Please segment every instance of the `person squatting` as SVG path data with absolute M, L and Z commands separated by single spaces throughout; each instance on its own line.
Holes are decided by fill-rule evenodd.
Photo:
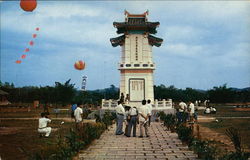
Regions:
M 41 118 L 39 118 L 38 132 L 40 135 L 40 137 L 43 137 L 44 133 L 45 135 L 44 137 L 48 138 L 50 134 L 52 129 L 50 128 L 52 127 L 47 127 L 47 123 L 49 123 L 52 121 L 46 116 L 48 115 L 44 112 L 41 113 Z

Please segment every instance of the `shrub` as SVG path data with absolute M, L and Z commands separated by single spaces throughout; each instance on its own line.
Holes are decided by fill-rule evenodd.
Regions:
M 232 152 L 228 154 L 227 154 L 222 157 L 219 158 L 219 160 L 248 160 L 249 156 L 250 158 L 250 153 L 244 153 Z
M 57 145 L 55 146 L 49 146 L 43 149 L 39 153 L 35 153 L 29 157 L 31 158 L 29 159 L 36 160 L 62 160 L 60 159 L 67 160 L 71 160 L 74 155 L 89 144 L 95 139 L 98 139 L 105 130 L 106 126 L 104 123 L 88 123 L 82 125 L 77 132 L 72 129 L 70 129 L 69 133 L 64 137 L 58 136 Z
M 166 116 L 165 112 L 161 111 L 157 113 L 157 117 L 160 117 L 160 120 L 164 121 L 164 120 Z
M 177 128 L 177 133 L 179 138 L 182 142 L 186 142 L 189 146 L 190 145 L 193 139 L 192 133 L 192 129 L 189 127 L 187 127 L 183 125 L 179 125 Z
M 231 128 L 226 129 L 226 134 L 230 139 L 233 143 L 234 144 L 235 152 L 230 152 L 232 153 L 227 154 L 220 158 L 220 160 L 246 160 L 250 157 L 250 153 L 245 153 L 243 150 L 241 138 L 240 132 L 235 128 L 233 127 L 229 127 Z
M 85 142 L 85 144 L 90 144 L 94 139 L 98 139 L 100 136 L 104 131 L 106 127 L 107 126 L 103 123 L 97 122 L 99 123 L 87 123 L 83 125 L 80 129 L 79 134 L 81 138 L 81 140 Z
M 236 128 L 232 127 L 231 127 L 227 129 L 226 130 L 226 134 L 230 139 L 233 143 L 235 148 L 236 152 L 240 154 L 243 152 L 242 145 L 241 137 L 239 132 Z
M 116 114 L 112 112 L 109 111 L 105 112 L 102 120 L 102 121 L 106 126 L 106 130 L 110 124 L 111 125 L 112 125 L 112 121 L 116 118 Z
M 196 152 L 194 153 L 197 153 L 199 158 L 201 158 L 205 160 L 212 160 L 216 159 L 216 154 L 217 148 L 210 145 L 208 141 L 203 141 L 198 139 L 194 139 L 191 144 L 191 148 Z
M 164 124 L 167 128 L 167 129 L 172 131 L 173 132 L 174 132 L 177 124 L 176 117 L 176 116 L 172 114 L 169 114 L 165 116 L 164 119 Z

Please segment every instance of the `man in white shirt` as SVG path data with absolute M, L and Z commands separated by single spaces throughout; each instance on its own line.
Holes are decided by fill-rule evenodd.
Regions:
M 147 105 L 149 112 L 148 121 L 150 127 L 151 119 L 152 111 L 152 107 L 151 100 L 147 100 Z
M 123 130 L 123 124 L 125 112 L 125 110 L 121 103 L 123 102 L 119 101 L 118 100 L 118 104 L 116 108 L 115 107 L 117 117 L 116 126 L 116 133 L 114 134 L 119 135 L 120 135 L 124 133 Z
M 193 122 L 195 110 L 195 107 L 193 103 L 191 102 L 189 102 L 189 111 L 190 121 Z
M 39 118 L 39 122 L 38 131 L 40 133 L 40 137 L 43 135 L 41 134 L 45 134 L 45 137 L 49 137 L 50 134 L 52 129 L 50 128 L 52 127 L 47 127 L 47 123 L 49 123 L 52 121 L 46 117 L 46 113 L 42 112 L 44 113 L 41 113 L 41 117 L 43 118 Z
M 81 107 L 80 109 L 80 104 L 77 104 L 77 107 L 74 111 L 74 115 L 76 124 L 76 128 L 79 129 L 80 126 L 78 125 L 80 125 L 82 121 L 82 117 L 83 111 Z
M 144 127 L 146 137 L 149 137 L 148 130 L 148 117 L 150 113 L 148 107 L 146 105 L 146 100 L 144 100 L 142 101 L 142 105 L 139 109 L 139 116 L 140 132 L 140 136 L 138 137 L 142 138 L 143 136 L 143 129 Z
M 204 114 L 210 114 L 211 112 L 210 108 L 208 107 L 207 107 L 204 112 Z
M 180 122 L 184 122 L 185 121 L 184 116 L 184 112 L 185 112 L 187 107 L 186 102 L 185 104 L 182 100 L 179 104 L 178 120 Z
M 137 123 L 138 111 L 136 107 L 131 107 L 129 110 L 128 115 L 129 113 L 130 119 L 128 127 L 128 131 L 126 136 L 129 137 L 130 137 L 132 128 L 133 128 L 133 137 L 136 137 L 136 127 Z

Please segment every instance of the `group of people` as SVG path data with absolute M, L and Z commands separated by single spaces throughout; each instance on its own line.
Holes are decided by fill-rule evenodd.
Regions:
M 145 137 L 149 137 L 148 126 L 150 126 L 152 112 L 152 108 L 151 101 L 149 100 L 142 100 L 142 105 L 139 107 L 138 108 L 134 106 L 133 107 L 129 106 L 125 106 L 125 103 L 120 99 L 116 108 L 115 107 L 117 117 L 116 122 L 116 130 L 115 134 L 118 135 L 123 135 L 123 134 L 128 137 L 131 137 L 131 132 L 133 129 L 133 137 L 136 137 L 136 132 L 137 124 L 139 124 L 140 132 L 140 136 L 138 137 L 142 138 L 144 135 L 145 132 Z M 124 132 L 123 129 L 123 125 L 125 121 L 126 126 Z
M 177 114 L 178 122 L 186 122 L 188 120 L 191 122 L 193 122 L 197 120 L 198 114 L 198 110 L 195 106 L 191 101 L 188 104 L 188 106 L 185 102 L 181 101 L 178 106 L 178 110 Z
M 51 119 L 49 119 L 48 114 L 49 116 L 48 112 L 42 112 L 41 114 L 41 118 L 39 118 L 38 131 L 38 132 L 41 138 L 42 137 L 44 136 L 45 138 L 49 137 L 50 134 L 52 129 L 51 127 L 48 127 L 48 123 L 52 122 L 51 121 Z M 83 111 L 80 104 L 73 104 L 71 108 L 71 118 L 74 118 L 76 123 L 76 127 L 78 130 L 82 121 L 82 117 Z
M 208 105 L 204 111 L 204 114 L 216 114 L 216 108 L 211 106 L 209 107 Z

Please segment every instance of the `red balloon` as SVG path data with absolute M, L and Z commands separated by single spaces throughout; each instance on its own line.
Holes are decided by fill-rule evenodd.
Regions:
M 21 57 L 22 59 L 26 58 L 26 55 L 24 53 Z
M 28 48 L 26 48 L 24 52 L 29 52 L 31 50 Z
M 37 26 L 36 31 L 39 31 L 39 28 Z
M 75 63 L 74 65 L 75 69 L 79 70 L 83 70 L 85 67 L 85 62 L 81 60 L 80 60 L 76 62 Z
M 37 37 L 37 34 L 33 34 L 32 37 L 35 38 Z
M 28 43 L 32 46 L 35 44 L 33 43 L 35 42 L 31 41 Z
M 31 12 L 35 9 L 37 5 L 37 1 L 35 0 L 20 0 L 20 6 L 24 11 Z
M 19 64 L 21 63 L 21 60 L 16 60 L 16 63 Z

